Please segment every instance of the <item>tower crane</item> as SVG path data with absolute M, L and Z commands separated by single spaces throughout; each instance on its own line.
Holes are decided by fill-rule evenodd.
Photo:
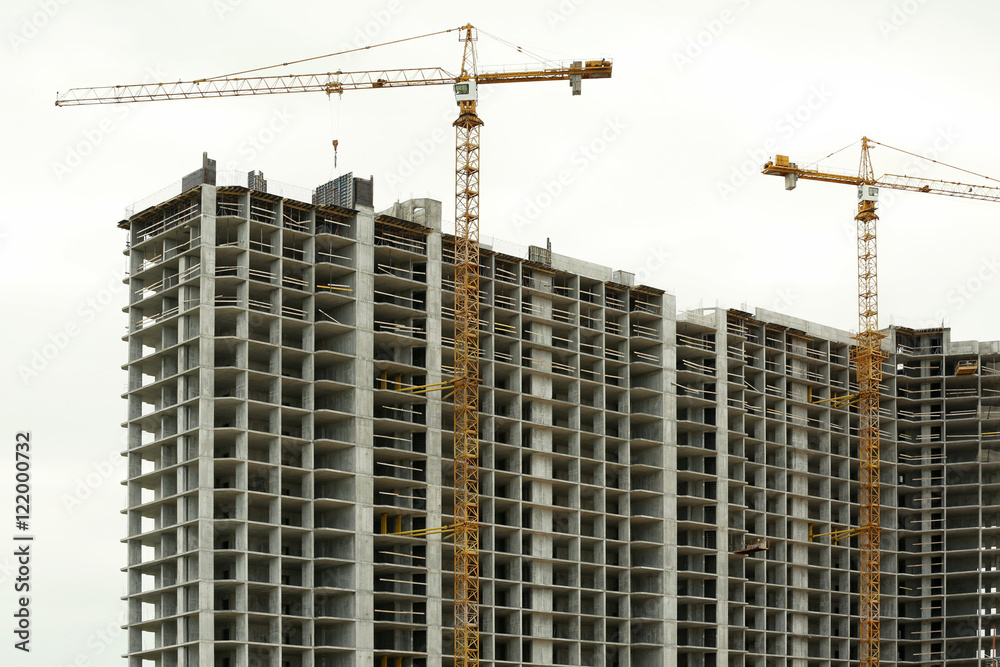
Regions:
M 455 327 L 454 430 L 455 444 L 454 463 L 455 509 L 453 531 L 455 547 L 455 657 L 457 667 L 475 667 L 479 661 L 479 257 L 480 128 L 484 124 L 477 114 L 477 86 L 487 84 L 552 81 L 569 81 L 573 95 L 580 95 L 582 79 L 611 78 L 612 61 L 605 59 L 559 63 L 539 68 L 506 68 L 482 72 L 477 65 L 477 30 L 469 24 L 399 41 L 406 41 L 457 31 L 464 45 L 461 69 L 457 75 L 439 67 L 248 77 L 242 75 L 327 57 L 323 56 L 215 77 L 179 82 L 76 88 L 56 97 L 56 106 L 69 106 L 321 91 L 330 95 L 352 90 L 444 85 L 453 86 L 460 113 L 456 120 L 455 251 Z
M 860 543 L 860 667 L 878 667 L 880 660 L 880 453 L 879 410 L 882 363 L 888 356 L 881 348 L 882 334 L 878 327 L 876 212 L 879 187 L 989 201 L 1000 201 L 1000 186 L 974 186 L 960 183 L 891 174 L 875 177 L 870 157 L 872 144 L 899 151 L 863 136 L 858 175 L 837 173 L 801 168 L 782 154 L 763 165 L 762 174 L 784 177 L 786 190 L 794 189 L 799 179 L 852 185 L 857 189 L 857 207 L 858 299 L 859 327 L 852 355 L 855 362 L 859 391 L 855 399 L 859 414 L 860 462 L 859 525 L 854 528 L 828 533 L 835 541 L 857 535 Z

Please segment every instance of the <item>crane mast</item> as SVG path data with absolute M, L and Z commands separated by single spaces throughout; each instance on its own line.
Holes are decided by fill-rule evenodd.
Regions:
M 878 217 L 876 210 L 879 187 L 986 201 L 1000 201 L 1000 188 L 992 185 L 974 185 L 890 174 L 875 177 L 870 157 L 872 144 L 883 145 L 864 136 L 861 142 L 861 159 L 857 176 L 800 167 L 781 154 L 763 166 L 762 174 L 784 177 L 786 190 L 794 189 L 799 179 L 854 185 L 858 192 L 857 222 L 858 301 L 859 325 L 852 352 L 859 390 L 855 398 L 859 416 L 859 511 L 859 524 L 855 528 L 822 533 L 835 541 L 858 535 L 860 551 L 860 643 L 859 660 L 861 667 L 877 667 L 880 663 L 880 580 L 881 541 L 880 508 L 880 434 L 879 421 L 882 362 L 889 357 L 881 348 L 882 334 L 878 327 L 878 297 L 876 232 Z
M 887 356 L 881 349 L 882 334 L 878 327 L 877 244 L 876 233 L 878 217 L 876 211 L 878 189 L 873 173 L 869 151 L 870 139 L 862 139 L 862 152 L 858 175 L 854 177 L 802 169 L 788 161 L 787 156 L 777 156 L 776 161 L 765 163 L 763 174 L 784 176 L 787 190 L 794 189 L 799 178 L 857 185 L 858 201 L 855 219 L 857 228 L 858 328 L 852 353 L 858 386 L 857 403 L 859 415 L 859 502 L 860 514 L 858 528 L 826 534 L 838 539 L 858 534 L 860 543 L 860 643 L 859 660 L 861 667 L 879 667 L 880 632 L 880 442 L 879 415 L 882 362 Z
M 466 27 L 462 72 L 455 86 L 459 107 L 459 117 L 454 123 L 456 130 L 456 183 L 455 222 L 456 226 L 455 279 L 454 482 L 455 486 L 454 535 L 455 561 L 455 659 L 457 667 L 475 667 L 479 662 L 479 318 L 479 137 L 483 123 L 476 113 L 475 39 L 471 25 Z
M 859 394 L 860 522 L 860 662 L 863 667 L 879 666 L 880 616 L 880 442 L 879 414 L 882 361 L 888 357 L 881 349 L 881 340 L 885 337 L 878 329 L 877 254 L 876 229 L 878 218 L 876 213 L 877 189 L 873 190 L 874 178 L 869 151 L 869 140 L 864 138 L 859 175 L 860 182 L 857 221 L 858 289 L 859 324 L 854 353 Z

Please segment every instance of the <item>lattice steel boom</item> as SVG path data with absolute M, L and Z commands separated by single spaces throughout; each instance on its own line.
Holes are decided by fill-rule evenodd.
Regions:
M 464 41 L 463 67 L 458 90 L 465 91 L 459 97 L 460 114 L 454 125 L 456 129 L 456 193 L 455 212 L 456 234 L 455 269 L 455 416 L 454 432 L 455 534 L 455 662 L 458 667 L 475 667 L 479 662 L 479 399 L 479 132 L 483 124 L 476 113 L 476 102 L 471 75 L 475 72 L 475 45 L 472 27 L 468 26 Z
M 854 354 L 859 391 L 860 483 L 860 630 L 860 662 L 863 667 L 879 666 L 880 632 L 880 470 L 879 405 L 882 361 L 888 356 L 881 349 L 882 334 L 878 327 L 878 294 L 877 285 L 876 202 L 867 189 L 874 181 L 867 138 L 864 138 L 859 176 L 861 180 L 857 216 L 859 325 Z

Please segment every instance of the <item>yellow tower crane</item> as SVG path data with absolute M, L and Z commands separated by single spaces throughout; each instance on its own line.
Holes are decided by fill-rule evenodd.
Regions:
M 456 127 L 455 250 L 455 377 L 453 381 L 455 409 L 454 435 L 455 439 L 454 468 L 455 500 L 454 525 L 445 529 L 432 529 L 425 532 L 453 532 L 455 544 L 455 659 L 458 667 L 475 667 L 479 662 L 479 363 L 479 253 L 480 129 L 483 123 L 477 114 L 477 86 L 487 84 L 550 81 L 569 81 L 573 95 L 580 95 L 582 79 L 611 78 L 612 62 L 606 59 L 580 61 L 539 68 L 506 67 L 493 71 L 478 70 L 476 52 L 477 30 L 471 24 L 375 46 L 379 46 L 458 31 L 464 49 L 460 74 L 453 74 L 440 67 L 246 77 L 241 75 L 343 54 L 347 51 L 215 77 L 180 82 L 125 85 L 72 89 L 56 97 L 56 106 L 74 106 L 286 93 L 323 92 L 328 95 L 353 90 L 442 85 L 453 85 L 459 110 Z
M 879 187 L 990 201 L 1000 201 L 1000 186 L 972 186 L 960 183 L 889 174 L 875 178 L 870 156 L 872 144 L 893 148 L 864 137 L 858 174 L 842 174 L 802 168 L 781 154 L 763 166 L 762 174 L 784 177 L 786 190 L 794 189 L 799 179 L 846 184 L 857 188 L 858 211 L 855 217 L 857 225 L 859 327 L 852 356 L 855 361 L 859 393 L 851 398 L 859 412 L 860 462 L 859 526 L 826 534 L 836 541 L 858 534 L 860 542 L 860 663 L 862 667 L 878 667 L 880 660 L 880 483 L 880 455 L 879 406 L 882 363 L 887 357 L 880 344 L 884 336 L 878 328 L 876 209 Z M 815 536 L 810 529 L 810 539 Z

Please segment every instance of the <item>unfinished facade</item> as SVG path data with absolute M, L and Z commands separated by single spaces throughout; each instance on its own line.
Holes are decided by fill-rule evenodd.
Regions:
M 392 533 L 449 525 L 452 517 L 452 405 L 446 391 L 413 394 L 400 390 L 448 380 L 453 362 L 453 238 L 441 232 L 441 204 L 424 198 L 374 212 L 371 181 L 348 178 L 318 188 L 310 202 L 271 193 L 259 172 L 243 185 L 219 185 L 208 160 L 172 197 L 122 222 L 129 235 L 128 484 L 128 657 L 130 666 L 433 667 L 452 665 L 452 559 L 447 538 Z M 717 310 L 677 314 L 672 295 L 633 283 L 631 275 L 533 248 L 524 258 L 484 248 L 481 257 L 481 661 L 499 665 L 556 664 L 600 667 L 845 666 L 856 659 L 857 545 L 817 535 L 857 523 L 857 418 L 846 400 L 853 383 L 848 334 L 773 314 Z M 912 331 L 891 330 L 883 396 L 883 660 L 977 665 L 987 654 L 996 606 L 1000 447 L 1000 351 L 997 344 L 951 343 L 948 330 Z
M 858 525 L 858 417 L 849 397 L 857 392 L 847 333 L 770 312 L 713 311 L 677 315 L 677 645 L 680 665 L 846 665 L 858 662 L 858 538 L 834 542 L 826 533 Z M 951 342 L 949 330 L 888 329 L 885 347 L 891 352 L 883 367 L 881 438 L 882 481 L 881 660 L 897 664 L 978 665 L 992 656 L 1000 580 L 997 546 L 1000 526 L 1000 343 Z

